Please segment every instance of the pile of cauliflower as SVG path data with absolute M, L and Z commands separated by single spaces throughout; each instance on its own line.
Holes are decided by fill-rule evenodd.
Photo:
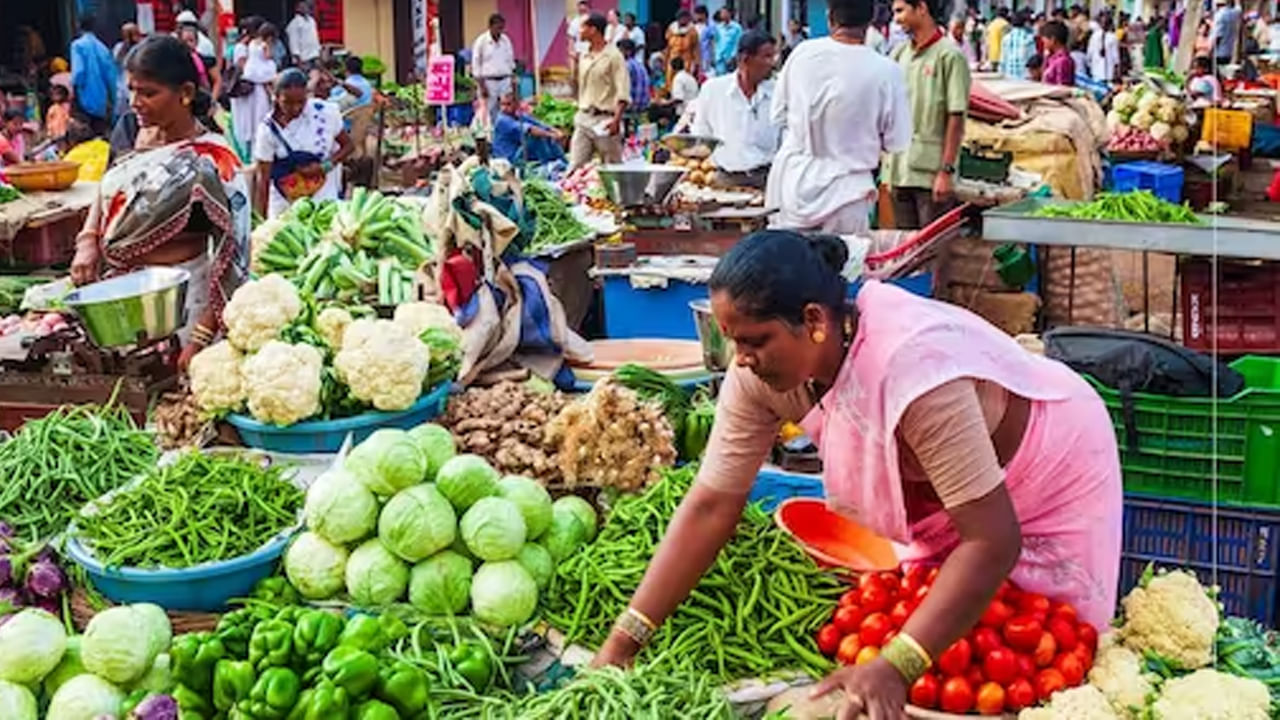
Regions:
M 334 307 L 323 309 L 309 324 L 316 342 L 287 342 L 282 334 L 305 316 L 306 306 L 294 285 L 280 275 L 271 274 L 240 286 L 222 312 L 227 338 L 201 351 L 191 361 L 188 372 L 194 398 L 202 411 L 216 415 L 246 409 L 258 421 L 284 427 L 321 414 L 324 410 L 325 380 L 329 368 L 359 404 L 385 411 L 405 410 L 421 397 L 430 364 L 430 350 L 417 336 L 424 327 L 447 327 L 460 333 L 447 309 L 427 303 L 413 303 L 397 308 L 396 320 L 356 319 L 345 309 Z
M 1018 720 L 1264 720 L 1270 717 L 1271 698 L 1267 686 L 1258 680 L 1226 674 L 1208 667 L 1213 661 L 1213 650 L 1220 620 L 1218 605 L 1193 574 L 1182 570 L 1146 576 L 1122 601 L 1123 623 L 1113 632 L 1102 635 L 1087 685 L 1054 694 L 1047 706 L 1022 711 Z M 1174 672 L 1189 673 L 1166 680 L 1149 669 L 1149 660 L 1164 665 Z
M 1133 90 L 1120 92 L 1112 99 L 1112 109 L 1107 116 L 1107 128 L 1115 135 L 1122 134 L 1122 128 L 1135 128 L 1148 133 L 1152 138 L 1161 143 L 1182 143 L 1188 138 L 1189 132 L 1186 122 L 1186 110 L 1181 102 L 1144 86 L 1140 86 Z

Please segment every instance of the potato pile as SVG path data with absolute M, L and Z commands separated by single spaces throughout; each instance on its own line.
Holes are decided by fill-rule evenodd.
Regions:
M 710 185 L 715 181 L 716 169 L 710 158 L 700 159 L 673 155 L 667 163 L 685 168 L 689 170 L 685 180 L 695 185 L 702 186 Z
M 480 455 L 502 473 L 531 477 L 545 484 L 556 484 L 561 477 L 554 447 L 545 442 L 545 429 L 569 400 L 561 393 L 537 392 L 520 383 L 503 382 L 488 388 L 474 387 L 451 399 L 447 410 L 440 422 L 453 433 L 458 443 L 458 452 Z

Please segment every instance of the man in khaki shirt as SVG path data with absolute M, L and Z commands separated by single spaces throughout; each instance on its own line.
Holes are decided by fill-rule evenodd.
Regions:
M 622 117 L 630 98 L 630 81 L 625 59 L 615 45 L 605 42 L 606 18 L 598 13 L 592 13 L 582 24 L 582 39 L 588 43 L 589 49 L 580 56 L 578 66 L 578 110 L 574 120 L 574 129 L 570 146 L 570 169 L 587 164 L 597 152 L 604 163 L 617 163 L 621 161 L 622 147 Z

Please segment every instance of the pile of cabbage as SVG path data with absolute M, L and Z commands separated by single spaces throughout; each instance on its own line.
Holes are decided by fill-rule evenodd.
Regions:
M 544 487 L 527 477 L 501 475 L 479 455 L 457 454 L 454 438 L 444 427 L 428 423 L 409 430 L 383 429 L 375 432 L 308 488 L 304 511 L 307 529 L 285 551 L 284 568 L 290 583 L 308 600 L 325 600 L 345 593 L 354 604 L 371 609 L 405 601 L 429 615 L 457 615 L 469 611 L 482 623 L 498 627 L 518 626 L 533 617 L 539 593 L 549 583 L 557 564 L 595 537 L 597 518 L 593 506 L 574 495 L 553 502 Z
M 104 717 L 131 720 L 151 720 L 177 710 L 172 698 L 164 693 L 171 687 L 169 651 L 173 633 L 167 615 L 158 605 L 142 604 L 112 607 L 94 616 L 81 636 L 68 635 L 61 621 L 51 613 L 35 608 L 23 609 L 0 627 L 0 718 L 7 720 L 39 720 L 39 708 L 45 708 L 44 720 L 93 720 Z
M 1124 136 L 1136 130 L 1147 134 L 1158 143 L 1165 145 L 1184 142 L 1188 136 L 1185 107 L 1180 101 L 1162 94 L 1147 86 L 1139 86 L 1131 91 L 1124 91 L 1116 94 L 1112 101 L 1112 108 L 1107 117 L 1107 125 L 1113 136 Z

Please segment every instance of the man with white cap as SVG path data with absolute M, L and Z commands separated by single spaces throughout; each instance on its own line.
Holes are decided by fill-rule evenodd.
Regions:
M 176 18 L 176 22 L 179 27 L 187 26 L 195 28 L 197 32 L 197 43 L 196 52 L 204 60 L 215 59 L 217 54 L 214 43 L 203 31 L 194 12 L 190 10 L 183 10 Z

